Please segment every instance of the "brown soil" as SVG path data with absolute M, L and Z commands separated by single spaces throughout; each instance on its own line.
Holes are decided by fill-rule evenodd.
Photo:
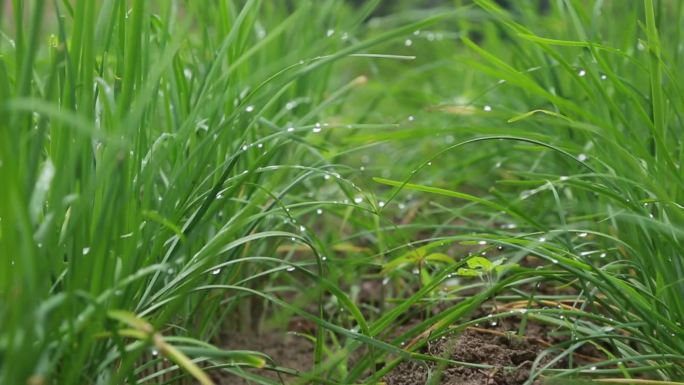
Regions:
M 459 366 L 441 366 L 437 363 L 416 361 L 404 361 L 382 379 L 388 385 L 422 385 L 427 383 L 429 373 L 433 376 L 440 372 L 440 385 L 520 385 L 528 380 L 532 363 L 554 338 L 549 335 L 553 333 L 549 327 L 533 323 L 528 325 L 526 337 L 518 337 L 504 330 L 515 330 L 516 321 L 508 319 L 492 329 L 476 328 L 468 328 L 458 336 L 445 337 L 429 343 L 421 349 L 421 353 L 463 362 L 490 365 L 494 367 L 484 369 Z M 310 371 L 313 357 L 313 344 L 305 338 L 278 332 L 271 332 L 259 336 L 233 333 L 223 336 L 223 348 L 259 351 L 270 356 L 274 361 L 273 365 L 305 372 Z M 247 385 L 251 383 L 234 375 L 214 372 L 212 376 L 216 383 L 222 385 Z M 293 376 L 264 369 L 246 369 L 253 373 L 287 384 L 293 381 Z M 576 354 L 575 359 L 577 363 L 586 361 L 592 357 Z M 548 362 L 552 356 L 542 358 L 542 364 Z M 563 360 L 560 365 L 567 364 Z
M 384 378 L 388 385 L 422 385 L 427 383 L 429 373 L 434 376 L 441 372 L 441 385 L 514 385 L 523 384 L 529 377 L 529 369 L 543 347 L 533 341 L 520 337 L 501 335 L 501 333 L 490 333 L 485 330 L 468 329 L 458 336 L 441 339 L 430 343 L 422 349 L 422 352 L 435 356 L 465 362 L 492 365 L 493 368 L 484 369 L 459 366 L 451 366 L 441 367 L 436 363 L 413 362 L 409 361 L 403 362 Z
M 429 376 L 439 375 L 441 385 L 521 385 L 528 380 L 532 364 L 542 351 L 552 345 L 568 339 L 566 335 L 560 334 L 552 327 L 529 321 L 523 338 L 507 331 L 516 331 L 519 326 L 519 318 L 499 319 L 497 324 L 488 325 L 468 329 L 457 335 L 430 342 L 419 351 L 422 353 L 468 363 L 489 365 L 493 367 L 484 369 L 459 366 L 442 366 L 434 362 L 404 361 L 382 379 L 388 385 L 422 385 L 427 383 Z M 311 371 L 313 359 L 313 344 L 305 338 L 280 332 L 270 332 L 259 335 L 231 333 L 220 337 L 222 347 L 228 349 L 261 351 L 273 359 L 273 366 L 288 368 L 303 372 Z M 362 283 L 356 301 L 377 307 L 383 289 L 381 281 L 371 279 Z M 284 384 L 293 383 L 294 377 L 290 375 L 278 374 L 272 370 L 260 369 L 244 369 Z M 587 346 L 578 350 L 574 358 L 575 364 L 586 363 L 601 355 L 596 348 Z M 213 378 L 217 384 L 246 385 L 253 384 L 234 375 L 215 372 Z M 288 329 L 310 334 L 315 333 L 315 325 L 293 316 Z M 549 285 L 543 285 L 537 288 L 537 293 L 559 294 L 559 290 Z M 542 261 L 528 257 L 519 262 L 526 266 L 543 265 Z M 419 320 L 410 316 L 400 328 L 405 330 Z M 450 302 L 432 307 L 433 312 L 437 313 L 449 307 Z M 567 294 L 573 293 L 575 289 L 567 287 L 561 291 Z M 552 354 L 542 358 L 542 365 L 552 359 Z M 486 314 L 481 309 L 471 316 L 480 317 Z M 506 304 L 499 304 L 500 311 L 508 310 Z M 388 339 L 401 331 L 389 332 Z M 563 366 L 569 362 L 563 360 L 557 364 Z M 550 303 L 543 305 L 556 306 L 560 304 Z M 416 316 L 424 315 L 419 312 Z

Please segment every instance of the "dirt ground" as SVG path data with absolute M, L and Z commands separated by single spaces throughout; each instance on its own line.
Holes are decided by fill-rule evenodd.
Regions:
M 500 320 L 495 324 L 469 328 L 462 332 L 429 343 L 421 349 L 421 353 L 463 362 L 489 365 L 493 367 L 485 369 L 456 366 L 441 367 L 437 364 L 418 361 L 403 361 L 382 379 L 386 385 L 425 385 L 431 376 L 439 376 L 439 385 L 521 385 L 528 380 L 533 362 L 547 347 L 567 339 L 554 328 L 529 320 L 523 337 L 515 335 L 520 325 L 520 318 L 514 317 Z M 305 372 L 311 370 L 313 359 L 313 343 L 305 338 L 281 332 L 271 332 L 260 335 L 232 333 L 221 336 L 219 344 L 222 348 L 260 351 L 270 356 L 278 366 Z M 368 281 L 363 284 L 358 299 L 372 306 L 376 305 L 382 288 L 380 281 Z M 585 345 L 573 358 L 575 365 L 589 362 L 599 356 L 598 350 Z M 266 370 L 248 369 L 285 385 L 294 381 L 295 377 Z M 218 384 L 248 385 L 252 383 L 232 375 L 215 373 L 214 378 Z M 311 334 L 316 326 L 297 321 L 296 316 L 287 328 Z M 421 319 L 408 319 L 407 323 L 385 338 L 390 339 Z M 558 294 L 558 290 L 542 287 L 536 291 Z M 449 304 L 432 308 L 433 314 L 445 310 Z M 541 358 L 542 366 L 554 357 L 552 353 Z M 477 318 L 485 315 L 481 310 L 472 315 Z M 561 367 L 568 364 L 566 359 L 555 364 Z M 523 264 L 534 265 L 535 261 L 525 260 Z M 356 360 L 350 359 L 350 366 Z M 535 384 L 542 383 L 538 379 Z M 567 289 L 571 294 L 573 289 Z
M 409 385 L 426 384 L 429 375 L 440 376 L 439 384 L 448 385 L 514 385 L 523 384 L 529 377 L 529 369 L 539 353 L 542 349 L 540 345 L 525 339 L 492 334 L 483 331 L 470 329 L 457 336 L 438 340 L 429 344 L 422 351 L 436 356 L 465 362 L 491 365 L 495 368 L 487 369 L 471 368 L 460 366 L 449 366 L 441 368 L 435 363 L 414 362 L 406 361 L 401 364 L 385 377 L 386 385 Z M 504 368 L 513 366 L 514 370 Z
M 528 380 L 532 363 L 545 348 L 557 338 L 550 336 L 552 329 L 543 325 L 529 324 L 526 337 L 518 337 L 504 331 L 516 329 L 517 320 L 509 319 L 490 329 L 480 328 L 470 328 L 457 335 L 442 338 L 431 342 L 422 348 L 420 352 L 436 356 L 464 362 L 490 365 L 494 368 L 483 369 L 455 366 L 440 367 L 435 363 L 428 363 L 416 361 L 404 361 L 385 376 L 384 381 L 387 385 L 425 385 L 429 376 L 440 375 L 439 385 L 521 385 Z M 240 334 L 224 335 L 224 348 L 260 351 L 272 357 L 276 365 L 305 372 L 311 369 L 313 357 L 313 344 L 305 338 L 284 333 L 274 332 L 259 336 Z M 214 378 L 218 384 L 248 385 L 250 382 L 229 374 L 214 373 Z M 291 382 L 295 377 L 284 374 L 277 375 L 274 371 L 249 369 L 253 372 L 286 384 Z M 576 362 L 586 362 L 592 355 L 587 356 L 575 356 Z M 552 354 L 542 358 L 542 364 L 551 360 Z M 567 362 L 562 360 L 558 365 L 563 365 Z

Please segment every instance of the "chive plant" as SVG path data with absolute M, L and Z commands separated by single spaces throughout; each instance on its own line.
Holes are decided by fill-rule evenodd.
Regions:
M 491 0 L 476 0 L 485 22 L 475 23 L 465 19 L 459 38 L 463 51 L 452 61 L 424 63 L 425 75 L 412 76 L 411 81 L 434 82 L 423 95 L 435 116 L 419 116 L 417 122 L 428 118 L 430 123 L 414 125 L 401 133 L 382 132 L 367 139 L 393 139 L 410 141 L 440 127 L 430 156 L 424 148 L 411 164 L 412 172 L 392 178 L 376 177 L 375 182 L 394 187 L 385 200 L 404 200 L 409 189 L 425 199 L 451 198 L 451 205 L 437 199 L 426 212 L 424 232 L 433 229 L 422 251 L 394 258 L 390 266 L 410 266 L 410 262 L 428 263 L 434 251 L 459 241 L 481 246 L 483 254 L 500 247 L 506 259 L 492 259 L 504 265 L 495 284 L 484 285 L 493 300 L 511 303 L 510 311 L 492 312 L 489 316 L 522 317 L 555 326 L 568 340 L 551 350 L 571 363 L 563 371 L 536 362 L 528 383 L 539 377 L 603 376 L 605 381 L 644 376 L 663 381 L 682 379 L 682 315 L 681 199 L 681 139 L 682 81 L 677 70 L 681 55 L 680 24 L 683 6 L 677 2 L 645 1 L 627 10 L 614 3 L 559 1 L 544 12 L 526 4 L 505 9 Z M 573 364 L 572 353 L 586 344 L 596 347 L 607 357 L 604 363 L 587 365 Z M 456 98 L 439 86 L 449 71 L 463 73 L 471 88 L 464 87 L 463 96 Z M 572 286 L 578 295 L 546 299 L 528 284 Z M 532 269 L 521 262 L 531 256 L 548 264 Z M 455 231 L 472 233 L 470 239 L 444 236 Z M 437 215 L 448 215 L 438 224 L 429 225 Z M 452 329 L 469 325 L 463 317 Z M 566 299 L 574 304 L 571 309 L 561 306 Z M 465 173 L 469 179 L 449 173 Z M 487 267 L 475 264 L 481 273 Z M 461 226 L 450 224 L 465 219 Z
M 0 1 L 0 330 L 0 384 L 214 383 L 212 371 L 230 373 L 260 384 L 276 383 L 252 367 L 299 376 L 299 383 L 377 383 L 405 359 L 424 361 L 438 372 L 450 364 L 492 370 L 488 364 L 457 362 L 423 353 L 428 342 L 508 317 L 517 321 L 519 335 L 531 321 L 546 325 L 565 337 L 533 363 L 528 381 L 600 376 L 604 382 L 674 380 L 684 377 L 682 214 L 682 149 L 678 128 L 682 126 L 681 29 L 684 7 L 680 2 L 645 0 L 630 8 L 618 2 L 520 2 L 506 8 L 491 0 L 445 2 L 434 8 L 418 8 L 414 2 L 274 1 L 163 1 Z M 262 352 L 222 349 L 224 331 L 252 333 L 285 328 L 293 315 L 314 324 L 311 373 L 284 368 Z M 576 351 L 591 345 L 605 358 L 588 366 L 574 361 Z M 375 303 L 359 296 L 368 281 L 381 283 Z
M 272 365 L 268 358 L 257 352 L 227 351 L 211 345 L 229 314 L 238 314 L 237 327 L 247 330 L 252 323 L 249 297 L 262 298 L 301 314 L 304 306 L 292 306 L 264 290 L 279 276 L 288 276 L 295 270 L 318 289 L 308 292 L 319 309 L 305 314 L 324 327 L 322 295 L 332 293 L 363 323 L 361 313 L 334 284 L 325 279 L 319 240 L 298 217 L 320 205 L 316 201 L 292 199 L 287 194 L 304 187 L 313 188 L 333 174 L 338 185 L 348 184 L 322 156 L 322 142 L 308 139 L 329 126 L 317 122 L 323 111 L 340 103 L 364 78 L 352 73 L 333 77 L 333 64 L 354 55 L 374 60 L 367 50 L 431 21 L 424 20 L 366 39 L 358 34 L 377 1 L 353 9 L 338 1 L 306 2 L 221 1 L 209 7 L 199 2 L 154 2 L 121 0 L 50 2 L 40 0 L 3 2 L 0 72 L 0 177 L 3 181 L 0 215 L 0 294 L 0 383 L 113 384 L 190 376 L 204 385 L 213 381 L 199 366 L 239 367 Z M 311 259 L 274 258 L 278 244 L 301 244 L 311 252 Z M 316 338 L 315 362 L 322 362 L 324 335 L 322 326 Z M 278 282 L 286 291 L 299 286 L 286 277 Z

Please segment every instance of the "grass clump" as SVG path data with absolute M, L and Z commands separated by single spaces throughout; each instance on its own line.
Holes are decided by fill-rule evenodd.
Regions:
M 604 383 L 676 383 L 684 377 L 684 259 L 682 251 L 682 145 L 677 128 L 682 127 L 681 24 L 684 8 L 679 2 L 646 0 L 629 9 L 618 3 L 557 1 L 507 4 L 490 0 L 442 2 L 429 8 L 410 2 L 219 1 L 209 7 L 204 2 L 122 0 L 0 2 L 0 208 L 0 384 L 214 383 L 220 374 L 265 384 L 278 382 L 253 367 L 298 377 L 295 383 L 392 383 L 392 373 L 405 362 L 418 362 L 431 371 L 427 383 L 438 383 L 449 366 L 497 371 L 496 365 L 431 354 L 431 344 L 487 324 L 489 332 L 526 339 L 529 324 L 546 327 L 545 350 L 527 364 L 523 383 L 599 378 Z M 311 326 L 298 334 L 312 344 L 311 371 L 297 371 L 258 351 L 226 348 L 225 331 L 257 334 L 290 329 L 293 318 Z

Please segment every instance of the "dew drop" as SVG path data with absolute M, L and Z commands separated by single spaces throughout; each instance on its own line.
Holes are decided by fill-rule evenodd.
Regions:
M 357 196 L 354 198 L 354 202 L 357 204 L 359 204 L 363 202 L 363 197 L 359 196 Z
M 221 271 L 221 269 L 219 268 L 212 270 L 211 273 L 213 275 L 218 275 Z
M 300 232 L 305 232 L 306 230 L 305 226 L 301 225 L 299 227 Z
M 295 270 L 295 267 L 293 266 L 288 266 L 286 269 L 286 271 L 291 272 Z
M 404 45 L 408 47 L 412 45 L 413 43 L 411 39 L 406 39 L 404 43 Z
M 295 128 L 293 127 L 288 127 L 287 130 L 287 132 L 294 132 L 295 130 Z
M 82 254 L 85 255 L 87 255 L 90 251 L 90 247 L 84 247 L 82 250 Z
M 243 145 L 242 148 L 243 151 L 245 151 L 250 147 L 247 145 Z
M 481 245 L 487 245 L 487 242 L 485 241 L 479 241 L 478 244 Z
M 578 161 L 583 162 L 587 160 L 588 158 L 586 154 L 582 153 L 578 155 L 577 158 Z
M 584 232 L 580 233 L 579 232 L 578 237 L 584 238 L 588 236 L 588 233 Z
M 490 112 L 492 111 L 492 107 L 489 105 L 485 105 L 483 108 L 484 111 L 486 112 Z
M 384 207 L 386 203 L 384 201 L 380 201 L 379 200 L 378 205 L 380 208 Z
M 323 210 L 319 208 L 319 209 L 316 210 L 316 212 L 318 215 L 322 215 L 323 214 Z
M 412 115 L 408 116 L 407 120 L 411 122 L 415 121 L 415 117 Z
M 262 28 L 258 28 L 256 32 L 256 34 L 259 39 L 263 39 L 266 35 L 266 31 Z
M 258 144 L 257 145 L 258 148 L 263 148 L 263 143 L 260 143 Z
M 333 29 L 328 29 L 326 32 L 326 37 L 330 37 L 334 35 L 335 34 L 335 30 Z
M 604 74 L 603 73 L 600 77 L 601 80 L 606 80 L 607 78 L 608 77 Z
M 254 106 L 252 105 L 250 105 L 246 107 L 245 110 L 247 112 L 253 112 L 254 110 Z
M 156 350 L 152 350 L 151 354 L 156 357 L 157 355 L 158 357 L 159 352 Z
M 584 69 L 580 69 L 578 73 L 578 76 L 583 77 L 586 75 L 586 71 Z

